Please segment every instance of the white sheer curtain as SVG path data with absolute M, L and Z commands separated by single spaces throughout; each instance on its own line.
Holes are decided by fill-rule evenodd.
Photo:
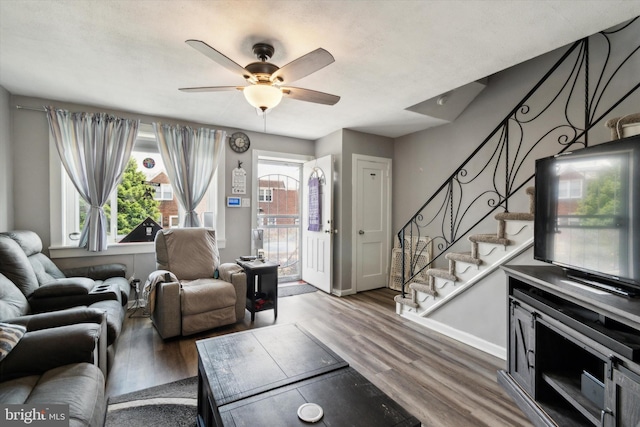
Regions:
M 186 211 L 186 215 L 183 223 L 183 227 L 200 227 L 200 221 L 195 210 L 205 194 L 216 170 L 226 132 L 218 130 L 203 128 L 194 129 L 188 126 L 173 126 L 159 123 L 153 123 L 160 151 L 170 182 L 179 201 Z
M 129 160 L 133 146 L 137 136 L 139 121 L 120 118 L 104 113 L 70 113 L 69 111 L 47 106 L 46 110 L 50 128 L 63 165 L 70 178 L 80 195 L 90 206 L 86 220 L 79 241 L 79 246 L 91 251 L 103 251 L 107 249 L 107 223 L 104 212 L 103 206 L 117 186 Z

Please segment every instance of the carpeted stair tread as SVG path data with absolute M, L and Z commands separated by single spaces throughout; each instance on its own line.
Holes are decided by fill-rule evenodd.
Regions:
M 422 283 L 414 282 L 409 284 L 410 288 L 416 291 L 428 294 L 434 297 L 438 295 L 438 292 L 429 285 Z
M 429 276 L 437 277 L 446 280 L 454 281 L 454 282 L 458 280 L 456 276 L 452 274 L 447 270 L 438 268 L 432 268 L 427 270 L 426 274 Z
M 475 243 L 488 243 L 497 244 L 505 246 L 512 244 L 508 239 L 502 238 L 495 234 L 475 234 L 468 236 L 468 240 Z
M 498 220 L 527 221 L 534 221 L 534 214 L 530 213 L 522 212 L 503 212 L 496 214 L 494 218 Z
M 470 252 L 450 252 L 445 255 L 445 259 L 449 260 L 471 264 L 478 266 L 482 265 L 483 261 L 478 258 L 474 258 Z
M 399 303 L 410 307 L 416 309 L 420 306 L 410 298 L 405 297 L 404 299 L 401 295 L 396 295 L 393 300 L 397 303 Z

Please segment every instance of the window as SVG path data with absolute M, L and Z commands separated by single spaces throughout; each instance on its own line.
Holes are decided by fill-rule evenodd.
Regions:
M 107 232 L 110 244 L 115 244 L 149 216 L 164 228 L 176 227 L 180 225 L 185 213 L 175 197 L 158 150 L 152 126 L 147 124 L 141 124 L 131 157 L 117 191 L 113 192 L 105 206 L 105 214 L 109 225 Z M 61 164 L 55 145 L 50 143 L 50 162 L 52 177 L 58 176 L 58 187 L 54 186 L 55 179 L 52 179 L 51 240 L 53 246 L 77 246 L 77 234 L 81 231 L 86 219 L 86 204 L 79 196 Z M 205 212 L 213 212 L 216 219 L 217 238 L 219 247 L 223 248 L 225 243 L 224 222 L 224 202 L 216 196 L 224 192 L 224 147 L 221 160 L 207 193 L 196 210 L 200 216 L 201 224 Z
M 258 198 L 259 202 L 272 202 L 273 198 L 273 189 L 271 188 L 259 188 L 259 196 Z
M 560 180 L 558 190 L 560 199 L 577 199 L 582 198 L 582 179 L 569 179 L 567 180 Z
M 173 195 L 173 190 L 170 184 L 160 184 L 155 186 L 155 194 L 154 198 L 155 200 L 159 200 L 168 201 L 173 200 L 174 196 Z

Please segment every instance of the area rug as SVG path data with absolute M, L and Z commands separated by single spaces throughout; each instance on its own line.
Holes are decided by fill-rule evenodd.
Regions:
M 196 425 L 197 405 L 197 377 L 191 377 L 186 379 L 118 396 L 110 397 L 108 401 L 108 409 L 105 427 L 170 427 L 178 426 L 191 427 Z
M 282 286 L 278 286 L 278 297 L 280 298 L 290 296 L 297 295 L 314 292 L 318 290 L 317 288 L 309 284 L 304 283 L 302 284 L 298 284 Z

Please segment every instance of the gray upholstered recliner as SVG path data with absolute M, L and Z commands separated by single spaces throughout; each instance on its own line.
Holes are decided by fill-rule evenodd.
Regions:
M 232 324 L 244 318 L 246 301 L 246 275 L 241 267 L 232 263 L 221 264 L 214 230 L 203 228 L 178 228 L 158 231 L 155 239 L 157 271 L 151 275 L 145 286 L 145 293 L 148 297 L 148 307 L 154 325 L 163 339 L 181 335 L 190 335 L 224 325 Z
M 42 251 L 42 241 L 34 231 L 17 230 L 8 232 L 0 233 L 0 273 L 4 274 L 25 297 L 27 304 L 22 314 L 30 314 L 51 311 L 80 306 L 86 306 L 98 309 L 107 314 L 107 334 L 109 366 L 115 354 L 115 342 L 120 333 L 125 318 L 128 295 L 130 288 L 125 275 L 125 266 L 121 264 L 108 264 L 99 266 L 78 268 L 63 273 Z

